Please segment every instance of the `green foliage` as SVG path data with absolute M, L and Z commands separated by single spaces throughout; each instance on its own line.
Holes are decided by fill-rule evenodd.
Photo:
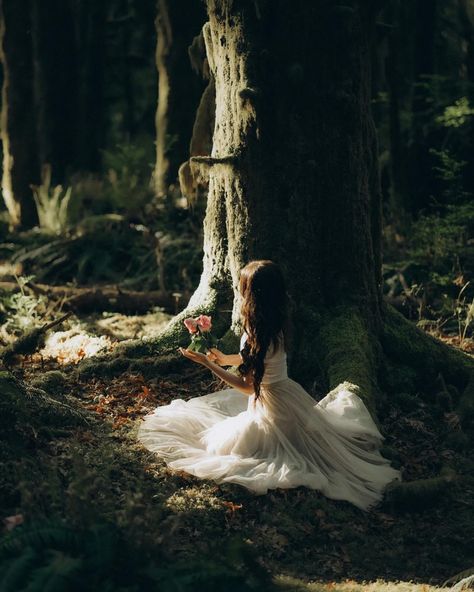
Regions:
M 412 234 L 409 240 L 409 257 L 418 265 L 419 270 L 410 281 L 412 287 L 418 286 L 418 291 L 426 301 L 431 317 L 435 316 L 444 329 L 457 332 L 462 340 L 466 337 L 472 323 L 474 294 L 471 271 L 474 263 L 474 245 L 472 241 L 474 230 L 474 202 L 456 205 L 446 205 L 444 216 L 438 213 L 422 216 L 413 225 Z
M 435 118 L 435 122 L 447 128 L 458 128 L 466 124 L 474 114 L 474 110 L 470 105 L 468 97 L 462 97 L 454 101 L 454 103 L 445 107 L 443 113 Z
M 4 316 L 3 330 L 8 333 L 17 335 L 35 327 L 39 326 L 41 318 L 44 316 L 46 309 L 46 299 L 42 296 L 28 294 L 25 289 L 26 284 L 33 279 L 33 276 L 18 276 L 15 278 L 21 291 L 14 293 L 7 293 L 0 296 L 0 310 Z
M 158 238 L 152 228 L 139 224 L 132 224 L 124 216 L 117 214 L 103 214 L 85 218 L 68 237 L 62 237 L 45 243 L 41 236 L 36 244 L 33 240 L 18 248 L 11 258 L 15 264 L 21 264 L 27 273 L 31 273 L 40 281 L 56 283 L 74 282 L 79 284 L 112 283 L 120 282 L 124 287 L 144 289 L 160 289 L 159 277 L 163 277 L 166 290 L 181 292 L 194 289 L 199 279 L 202 265 L 202 250 L 200 237 L 181 227 L 171 233 Z
M 444 203 L 450 204 L 457 203 L 470 195 L 464 191 L 463 173 L 468 161 L 461 160 L 448 149 L 437 150 L 431 147 L 430 152 L 436 160 L 433 166 L 434 173 L 444 184 L 442 195 Z
M 61 185 L 51 187 L 51 165 L 45 164 L 42 169 L 42 182 L 40 186 L 31 185 L 33 195 L 37 210 L 40 228 L 43 230 L 56 234 L 63 234 L 71 224 L 72 220 L 72 188 L 68 187 L 65 191 Z
M 139 211 L 152 199 L 153 195 L 149 184 L 149 180 L 152 168 L 152 153 L 149 145 L 131 144 L 124 143 L 116 145 L 114 150 L 103 150 L 103 161 L 107 174 L 106 182 L 104 186 L 104 198 L 108 201 L 111 211 L 134 213 Z
M 233 543 L 217 550 L 213 555 L 185 562 L 175 562 L 166 557 L 162 550 L 156 549 L 151 557 L 143 552 L 115 526 L 105 523 L 98 523 L 86 529 L 78 529 L 61 522 L 51 520 L 46 522 L 32 523 L 19 527 L 0 541 L 0 591 L 5 592 L 82 592 L 85 585 L 89 591 L 132 592 L 189 592 L 201 589 L 218 592 L 224 589 L 233 592 L 265 591 L 274 589 L 267 575 L 243 544 Z
M 470 238 L 474 230 L 474 203 L 468 203 L 457 206 L 447 205 L 444 217 L 440 213 L 421 216 L 418 221 L 414 223 L 409 241 L 410 254 L 413 259 L 436 268 L 446 270 L 457 255 L 468 255 L 470 251 Z

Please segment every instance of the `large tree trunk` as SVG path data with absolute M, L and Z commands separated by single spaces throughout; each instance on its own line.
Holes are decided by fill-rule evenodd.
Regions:
M 188 53 L 188 48 L 205 20 L 205 11 L 202 3 L 185 0 L 158 0 L 158 11 L 156 21 L 157 40 L 156 53 L 156 64 L 158 72 L 158 99 L 155 122 L 156 126 L 156 160 L 154 174 L 155 195 L 163 197 L 167 192 L 169 185 L 176 182 L 178 175 L 178 168 L 189 156 L 189 141 L 192 133 L 194 114 L 198 105 L 203 85 L 199 78 L 193 74 Z
M 319 350 L 331 386 L 347 379 L 360 387 L 368 401 L 373 391 L 378 336 L 381 326 L 381 219 L 375 129 L 370 113 L 370 61 L 368 41 L 374 19 L 354 1 L 351 6 L 333 7 L 321 2 L 264 4 L 247 1 L 231 3 L 224 0 L 208 0 L 209 21 L 203 29 L 211 75 L 215 79 L 216 111 L 212 153 L 191 157 L 191 164 L 209 177 L 208 207 L 204 224 L 204 257 L 201 281 L 186 310 L 167 331 L 168 338 L 179 325 L 184 314 L 199 310 L 232 311 L 231 330 L 238 332 L 240 304 L 237 289 L 240 268 L 251 259 L 271 258 L 281 263 L 286 272 L 293 303 L 294 344 L 293 372 L 303 379 L 315 374 L 315 347 Z
M 33 103 L 32 48 L 30 14 L 30 1 L 2 0 L 0 20 L 0 56 L 3 72 L 1 124 L 1 136 L 3 151 L 2 193 L 13 226 L 31 227 L 38 221 L 30 184 L 39 184 L 40 172 L 35 140 L 34 114 L 31 107 Z

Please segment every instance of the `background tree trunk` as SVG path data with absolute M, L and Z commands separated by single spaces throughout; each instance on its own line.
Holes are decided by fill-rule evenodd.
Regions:
M 407 164 L 404 157 L 405 152 L 403 147 L 401 122 L 400 117 L 402 84 L 400 68 L 400 49 L 402 41 L 403 11 L 402 7 L 397 3 L 392 8 L 391 13 L 392 29 L 388 35 L 388 52 L 386 63 L 387 82 L 389 93 L 389 124 L 390 146 L 391 201 L 392 213 L 397 212 L 402 213 L 407 207 L 405 200 L 407 191 L 405 173 Z
M 77 96 L 76 117 L 76 164 L 79 169 L 86 171 L 96 171 L 100 168 L 101 160 L 100 150 L 104 147 L 104 67 L 106 10 L 106 0 L 71 0 L 74 29 L 74 39 L 77 55 L 77 84 L 68 92 L 74 92 Z
M 49 163 L 52 168 L 52 179 L 54 185 L 65 182 L 67 168 L 74 164 L 76 156 L 75 151 L 76 136 L 78 129 L 76 125 L 77 107 L 76 103 L 77 73 L 77 60 L 75 54 L 73 22 L 70 3 L 62 0 L 32 0 L 32 25 L 33 47 L 35 112 L 39 164 Z
M 155 123 L 156 127 L 156 161 L 154 173 L 155 194 L 159 197 L 165 195 L 170 184 L 176 182 L 178 175 L 178 168 L 188 157 L 194 117 L 204 85 L 193 73 L 188 53 L 188 48 L 205 21 L 205 11 L 202 3 L 183 0 L 158 0 L 158 9 L 156 21 L 157 42 L 156 51 L 156 64 L 158 72 L 158 100 Z
M 31 6 L 29 1 L 2 0 L 0 22 L 0 54 L 3 72 L 1 124 L 1 134 L 3 153 L 2 193 L 13 226 L 31 227 L 38 221 L 30 184 L 39 184 L 40 174 L 35 135 L 34 113 L 32 108 L 33 100 L 33 84 L 32 47 L 30 13 Z
M 431 103 L 433 96 L 433 84 L 429 77 L 435 74 L 435 43 L 437 16 L 437 0 L 417 0 L 415 5 L 414 60 L 414 81 L 412 99 L 412 143 L 409 160 L 411 167 L 410 183 L 412 198 L 409 203 L 412 214 L 416 214 L 429 204 L 433 185 L 432 161 L 429 151 L 429 141 L 427 127 L 431 119 Z

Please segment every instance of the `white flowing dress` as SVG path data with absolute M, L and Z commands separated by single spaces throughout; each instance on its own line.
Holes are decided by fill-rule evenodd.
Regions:
M 288 378 L 286 354 L 283 347 L 275 349 L 270 345 L 265 361 L 265 368 L 259 399 L 230 388 L 185 401 L 178 399 L 165 406 L 160 406 L 145 418 L 139 429 L 138 438 L 145 447 L 165 460 L 170 467 L 219 483 L 237 483 L 258 494 L 264 494 L 270 489 L 304 486 L 321 491 L 327 497 L 340 500 L 346 500 L 365 510 L 381 499 L 386 485 L 393 480 L 400 480 L 400 475 L 378 451 L 383 438 L 360 397 L 350 390 L 350 383 L 342 383 L 317 403 L 298 383 Z M 242 349 L 246 337 L 245 333 L 240 344 Z

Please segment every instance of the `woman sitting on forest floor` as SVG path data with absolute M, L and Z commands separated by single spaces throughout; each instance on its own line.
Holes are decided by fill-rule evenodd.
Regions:
M 179 348 L 183 355 L 207 368 L 232 387 L 186 401 L 176 399 L 169 405 L 159 407 L 146 417 L 139 431 L 139 438 L 146 447 L 164 459 L 170 467 L 219 483 L 237 483 L 258 494 L 265 494 L 269 489 L 305 486 L 320 491 L 329 498 L 347 500 L 365 511 L 382 498 L 385 485 L 401 476 L 379 452 L 382 437 L 362 400 L 341 385 L 328 394 L 318 403 L 297 383 L 288 377 L 284 331 L 287 315 L 287 293 L 280 268 L 270 260 L 253 261 L 241 270 L 239 290 L 242 298 L 242 322 L 244 330 L 238 354 L 227 355 L 212 347 L 206 354 Z M 239 376 L 228 371 L 221 366 L 238 366 Z

